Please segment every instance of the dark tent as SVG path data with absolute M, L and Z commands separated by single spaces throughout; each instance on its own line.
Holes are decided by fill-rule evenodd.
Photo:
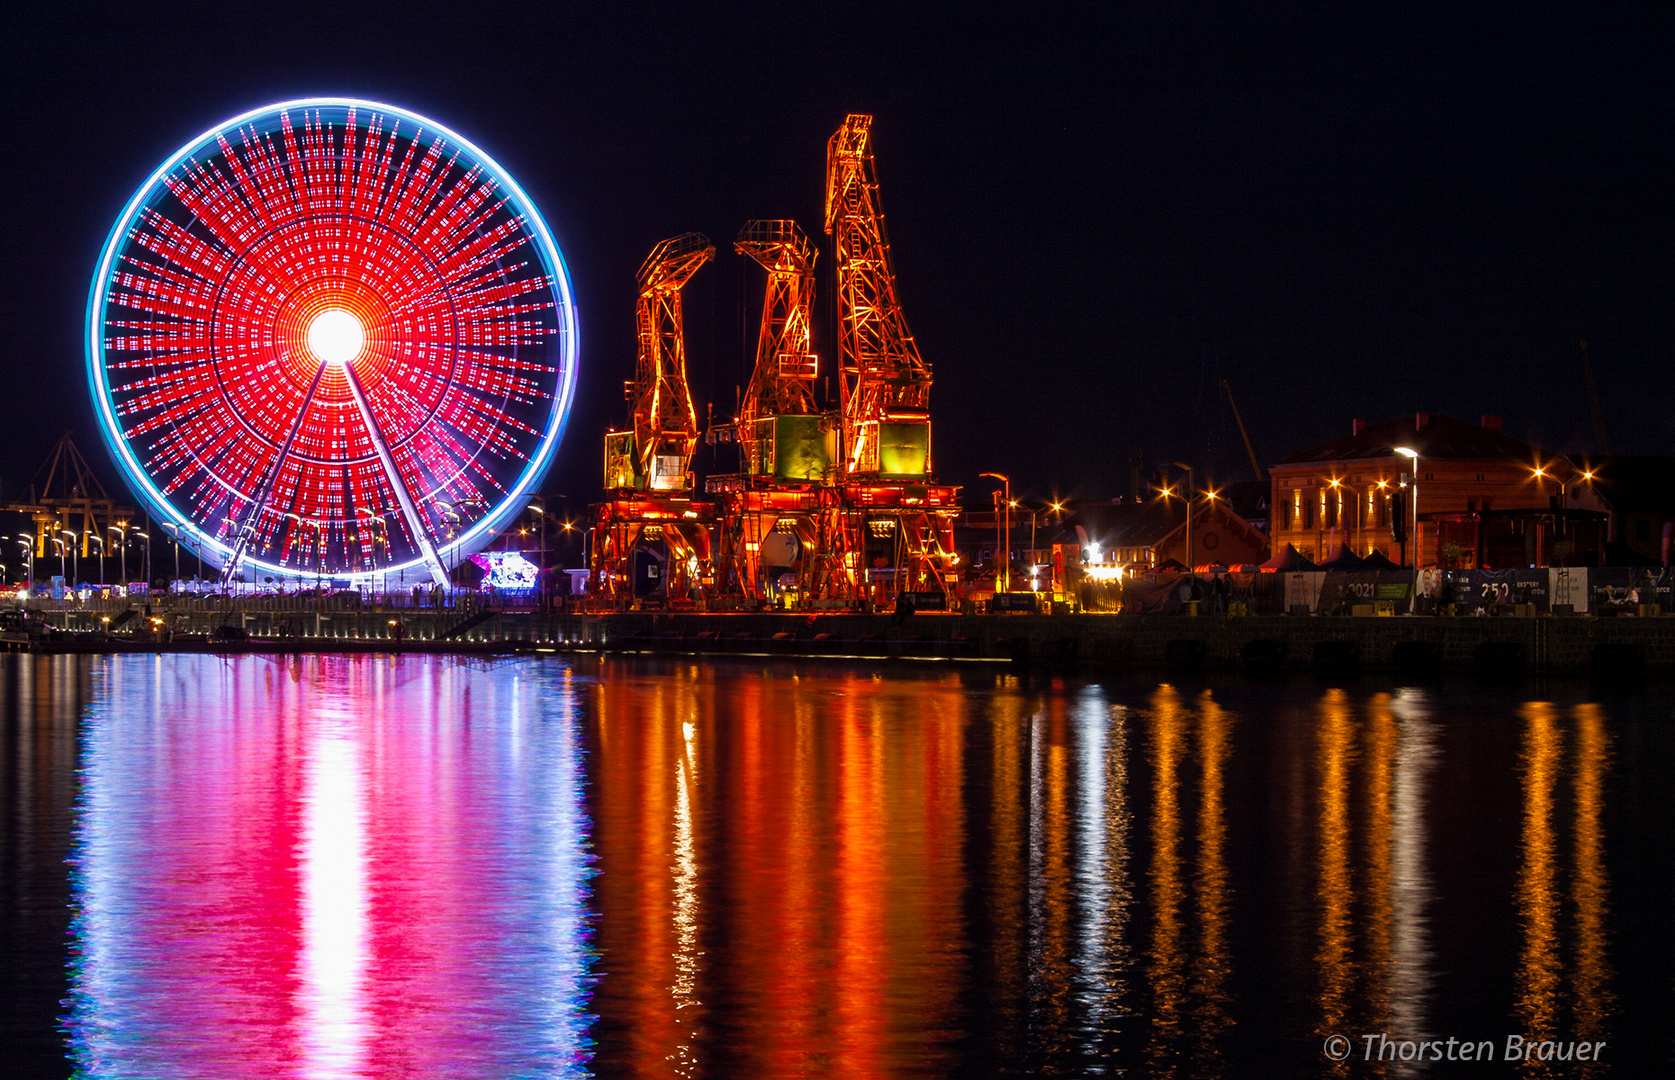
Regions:
M 1336 550 L 1324 561 L 1319 564 L 1319 569 L 1331 571 L 1350 571 L 1366 569 L 1366 560 L 1356 554 L 1345 544 L 1340 544 Z
M 1288 543 L 1283 550 L 1262 565 L 1261 570 L 1269 572 L 1288 572 L 1305 571 L 1317 569 L 1317 565 L 1304 556 L 1292 545 Z
M 1380 552 L 1375 550 L 1361 560 L 1363 570 L 1396 570 L 1402 568 Z
M 1170 558 L 1154 568 L 1157 571 L 1170 571 L 1177 572 L 1184 571 L 1188 568 L 1183 563 L 1176 559 Z

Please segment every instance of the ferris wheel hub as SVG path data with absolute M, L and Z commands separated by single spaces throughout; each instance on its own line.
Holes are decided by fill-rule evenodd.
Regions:
M 307 340 L 309 348 L 316 358 L 329 367 L 343 368 L 359 356 L 364 346 L 364 329 L 359 319 L 350 311 L 339 308 L 330 308 L 314 317 L 307 330 Z

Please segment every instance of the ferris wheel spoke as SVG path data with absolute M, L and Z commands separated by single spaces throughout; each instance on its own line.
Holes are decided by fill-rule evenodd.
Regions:
M 401 476 L 368 401 L 365 390 L 351 367 L 344 367 L 344 374 L 361 419 L 412 534 L 436 583 L 445 588 L 449 583 L 447 575 L 410 490 Z
M 243 557 L 256 531 L 258 520 L 269 502 L 272 492 L 319 387 L 325 368 L 323 363 L 317 370 L 293 419 L 286 437 L 274 456 L 253 500 L 248 514 L 239 526 L 233 550 L 223 569 L 223 581 L 230 581 L 239 568 Z

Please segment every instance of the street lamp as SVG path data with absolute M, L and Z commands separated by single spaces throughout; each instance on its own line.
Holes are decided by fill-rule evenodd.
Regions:
M 99 582 L 102 587 L 105 583 L 105 568 L 104 564 L 105 550 L 105 542 L 103 537 L 95 535 L 90 529 L 87 534 L 88 539 L 93 542 L 99 544 Z
M 180 530 L 182 526 L 177 523 L 169 523 L 165 522 L 160 525 L 166 530 L 172 530 L 174 553 L 174 579 L 177 584 L 181 579 L 180 567 Z
M 79 550 L 73 542 L 80 536 L 75 530 L 63 529 L 60 534 L 69 536 L 72 542 L 70 546 L 71 558 L 71 578 L 79 578 Z M 72 586 L 76 583 L 72 581 Z
M 1001 492 L 996 492 L 996 525 L 1001 555 L 1000 572 L 997 576 L 997 590 L 1001 592 L 1010 592 L 1010 512 L 1011 506 L 1009 477 L 993 472 L 984 472 L 980 476 L 998 479 L 1004 484 L 1005 508 L 1001 506 Z M 1001 533 L 1003 512 L 1005 520 L 1005 531 Z
M 33 560 L 34 556 L 34 544 L 32 539 L 25 539 L 20 537 L 15 540 L 24 550 L 26 572 L 25 599 L 29 598 L 28 593 L 33 590 L 34 578 Z
M 149 597 L 150 593 L 151 572 L 150 537 L 148 533 L 140 530 L 133 530 L 135 536 L 143 538 L 146 542 L 143 554 L 143 563 L 145 575 L 145 595 Z
M 546 534 L 548 517 L 544 507 L 545 497 L 537 495 L 530 497 L 534 500 L 527 506 L 528 510 L 540 515 L 539 528 L 540 552 L 540 571 L 538 578 L 540 589 L 540 610 L 545 614 L 548 604 L 547 579 L 548 575 Z
M 1410 460 L 1413 479 L 1410 485 L 1410 496 L 1412 519 L 1412 539 L 1414 578 L 1414 589 L 1411 613 L 1418 614 L 1418 601 L 1420 593 L 1420 538 L 1418 524 L 1417 484 L 1419 453 L 1409 447 L 1396 447 L 1394 452 Z
M 127 522 L 123 521 L 107 527 L 107 532 L 114 531 L 119 534 L 119 548 L 121 585 L 125 587 L 127 583 L 126 572 L 126 530 Z
M 1195 565 L 1193 545 L 1192 512 L 1193 482 L 1193 468 L 1189 465 L 1178 462 L 1172 462 L 1172 467 L 1184 470 L 1187 474 L 1187 478 L 1184 501 L 1186 509 L 1186 538 L 1187 569 L 1188 573 L 1194 572 Z

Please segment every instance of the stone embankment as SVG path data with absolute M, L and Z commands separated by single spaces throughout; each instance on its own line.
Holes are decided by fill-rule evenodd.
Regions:
M 722 615 L 638 613 L 560 619 L 560 636 L 568 642 L 607 651 L 869 656 L 1004 662 L 1095 671 L 1128 668 L 1217 668 L 1256 671 L 1299 669 L 1367 669 L 1559 673 L 1675 671 L 1675 618 L 1504 617 L 1480 618 L 1273 616 L 1215 617 L 1129 617 L 1094 615 L 915 615 L 895 624 L 888 615 Z
M 1092 673 L 1125 669 L 1331 670 L 1472 671 L 1487 673 L 1613 674 L 1675 672 L 1675 617 L 1437 617 L 998 615 L 919 614 L 898 620 L 889 615 L 760 613 L 740 614 L 693 613 L 547 614 L 492 609 L 365 610 L 169 612 L 165 631 L 148 629 L 143 618 L 117 628 L 97 614 L 40 612 L 26 631 L 0 633 L 0 649 L 49 652 L 170 651 L 384 652 L 397 650 L 474 653 L 536 650 L 711 655 L 842 657 L 1004 664 Z

